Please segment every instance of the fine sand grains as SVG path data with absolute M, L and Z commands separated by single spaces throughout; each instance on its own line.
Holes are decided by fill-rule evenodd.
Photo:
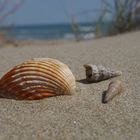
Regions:
M 90 41 L 86 41 L 84 42 L 53 45 L 37 45 L 21 47 L 12 47 L 0 48 L 0 77 L 15 65 L 32 58 L 43 57 L 49 57 L 57 59 L 63 62 L 69 66 L 75 76 L 77 81 L 76 84 L 77 86 L 75 95 L 70 96 L 61 96 L 35 101 L 17 101 L 0 98 L 0 139 L 8 140 L 17 139 L 29 139 L 68 140 L 77 140 L 81 139 L 94 140 L 98 139 L 101 140 L 138 140 L 140 137 L 140 93 L 139 95 L 140 87 L 140 32 L 132 33 Z M 110 102 L 107 104 L 102 104 L 101 101 L 102 92 L 106 89 L 111 80 L 108 80 L 97 83 L 86 84 L 84 80 L 86 77 L 83 65 L 88 63 L 97 64 L 101 64 L 107 67 L 111 67 L 122 71 L 124 75 L 112 79 L 124 81 L 126 89 L 124 93 L 117 96 Z

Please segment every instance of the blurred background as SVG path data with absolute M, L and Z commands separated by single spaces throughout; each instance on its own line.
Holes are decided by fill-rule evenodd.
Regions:
M 139 30 L 140 28 L 140 0 L 81 0 L 0 0 L 0 42 L 13 42 L 16 40 L 63 40 L 63 39 L 80 41 L 81 40 L 86 40 L 108 36 L 122 33 L 130 31 Z

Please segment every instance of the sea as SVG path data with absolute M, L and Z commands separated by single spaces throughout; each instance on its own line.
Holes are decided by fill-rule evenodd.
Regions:
M 66 39 L 74 39 L 76 35 L 82 39 L 91 39 L 95 37 L 95 24 L 91 23 L 81 23 L 76 27 L 79 27 L 73 30 L 73 28 L 71 24 L 56 24 L 38 25 L 32 25 L 16 26 L 12 25 L 7 27 L 1 28 L 0 30 L 4 31 L 6 35 L 10 38 L 13 38 L 19 40 L 37 40 L 35 39 L 42 40 L 49 40 Z

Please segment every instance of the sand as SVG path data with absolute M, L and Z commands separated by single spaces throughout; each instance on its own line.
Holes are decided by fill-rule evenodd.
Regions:
M 140 32 L 136 32 L 127 34 L 84 42 L 53 45 L 44 45 L 38 46 L 38 45 L 19 47 L 6 47 L 0 48 L 0 77 L 15 65 L 34 57 L 49 57 L 58 59 L 67 64 L 71 69 L 77 80 L 76 85 L 77 83 L 76 93 L 71 96 L 61 96 L 35 101 L 18 101 L 0 98 L 0 139 L 8 140 L 17 139 L 31 139 L 42 140 L 46 139 L 51 140 L 113 140 L 138 140 L 140 137 L 140 69 Z M 85 72 L 83 66 L 86 63 L 101 64 L 118 70 L 122 70 L 123 76 L 119 77 L 97 83 L 87 84 L 82 81 L 85 79 Z M 120 79 L 124 84 L 124 91 L 107 104 L 102 104 L 101 100 L 103 91 L 106 90 L 110 80 Z

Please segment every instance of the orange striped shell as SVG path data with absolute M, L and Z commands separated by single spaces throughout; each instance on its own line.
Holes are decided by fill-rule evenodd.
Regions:
M 48 97 L 61 95 L 70 94 L 74 91 L 75 87 L 75 78 L 72 73 L 68 67 L 68 66 L 57 60 L 49 58 L 38 58 L 36 59 L 30 60 L 16 66 L 1 78 L 0 83 L 0 96 L 5 97 L 3 98 L 8 98 L 20 100 L 31 100 L 40 99 Z

